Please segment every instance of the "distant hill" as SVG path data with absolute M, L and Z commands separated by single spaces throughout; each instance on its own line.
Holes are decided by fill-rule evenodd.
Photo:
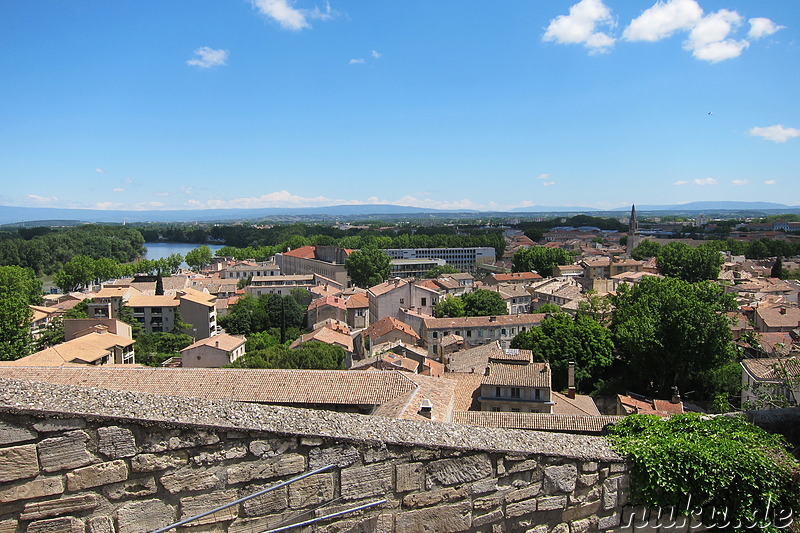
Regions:
M 575 206 L 534 206 L 514 209 L 507 212 L 467 210 L 442 210 L 394 205 L 369 204 L 365 205 L 344 205 L 304 208 L 219 209 L 127 211 L 33 207 L 0 206 L 0 225 L 15 224 L 51 226 L 65 226 L 80 223 L 193 222 L 223 222 L 250 221 L 266 219 L 285 221 L 335 220 L 347 217 L 363 220 L 371 218 L 377 219 L 431 217 L 435 219 L 450 218 L 471 218 L 475 215 L 494 217 L 526 214 L 558 214 L 571 215 L 585 213 L 597 216 L 618 216 L 619 213 L 629 211 L 629 206 L 608 210 Z M 642 212 L 662 211 L 674 213 L 691 212 L 752 212 L 757 215 L 766 211 L 779 212 L 800 212 L 800 207 L 768 202 L 707 201 L 668 205 L 636 205 L 637 211 Z
M 393 205 L 370 204 L 366 205 L 345 205 L 305 208 L 220 209 L 192 210 L 160 210 L 138 211 L 49 208 L 45 207 L 28 207 L 0 206 L 0 224 L 13 224 L 28 221 L 79 221 L 95 223 L 150 222 L 168 222 L 249 220 L 275 216 L 345 216 L 392 215 L 436 213 L 475 212 L 466 210 L 456 211 L 441 210 Z
M 700 202 L 692 202 L 683 204 L 663 205 L 636 205 L 637 211 L 663 211 L 667 210 L 672 211 L 678 210 L 683 211 L 701 211 L 724 210 L 728 211 L 732 210 L 736 211 L 757 210 L 770 210 L 793 209 L 798 206 L 790 206 L 783 204 L 768 202 L 719 201 L 704 201 Z M 613 211 L 625 211 L 630 210 L 630 207 L 616 209 Z

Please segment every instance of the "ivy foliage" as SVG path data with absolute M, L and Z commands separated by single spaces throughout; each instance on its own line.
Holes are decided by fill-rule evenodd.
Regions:
M 781 517 L 796 516 L 800 510 L 799 488 L 800 464 L 787 450 L 787 445 L 782 436 L 771 434 L 749 423 L 742 416 L 724 416 L 708 417 L 695 414 L 684 414 L 662 419 L 654 415 L 631 415 L 609 428 L 609 437 L 615 449 L 632 461 L 631 487 L 633 503 L 653 509 L 672 509 L 685 515 L 692 514 L 709 526 L 716 525 L 722 531 L 780 531 Z

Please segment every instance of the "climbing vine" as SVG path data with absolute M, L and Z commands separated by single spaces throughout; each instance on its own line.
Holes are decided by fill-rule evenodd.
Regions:
M 786 528 L 800 513 L 800 464 L 787 450 L 787 445 L 782 436 L 771 434 L 749 423 L 742 416 L 720 416 L 710 417 L 693 414 L 685 414 L 663 419 L 653 415 L 633 415 L 610 427 L 609 436 L 614 448 L 632 461 L 631 486 L 633 503 L 652 509 L 674 509 L 681 514 L 690 514 L 707 525 L 730 531 L 790 531 Z

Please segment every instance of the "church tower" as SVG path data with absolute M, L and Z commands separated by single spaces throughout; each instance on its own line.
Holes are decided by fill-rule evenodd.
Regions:
M 640 238 L 635 205 L 632 206 L 629 222 L 629 226 L 626 249 L 626 256 L 630 258 L 632 250 L 640 243 Z

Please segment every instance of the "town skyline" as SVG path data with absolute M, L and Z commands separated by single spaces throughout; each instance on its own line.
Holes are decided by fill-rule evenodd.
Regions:
M 0 175 L 4 184 L 0 205 L 105 210 L 151 210 L 297 208 L 343 205 L 392 205 L 449 210 L 507 211 L 548 206 L 572 206 L 608 210 L 639 204 L 676 204 L 713 200 L 774 202 L 791 206 L 800 204 L 796 194 L 800 113 L 793 99 L 800 75 L 797 60 L 799 6 L 786 0 L 757 5 L 735 0 L 682 0 L 632 5 L 621 0 L 558 1 L 541 5 L 518 2 L 464 6 L 450 1 L 422 6 L 363 5 L 352 1 L 245 0 L 218 5 L 212 2 L 158 4 L 154 11 L 127 4 L 36 2 L 0 6 L 0 65 L 6 78 L 0 89 Z

